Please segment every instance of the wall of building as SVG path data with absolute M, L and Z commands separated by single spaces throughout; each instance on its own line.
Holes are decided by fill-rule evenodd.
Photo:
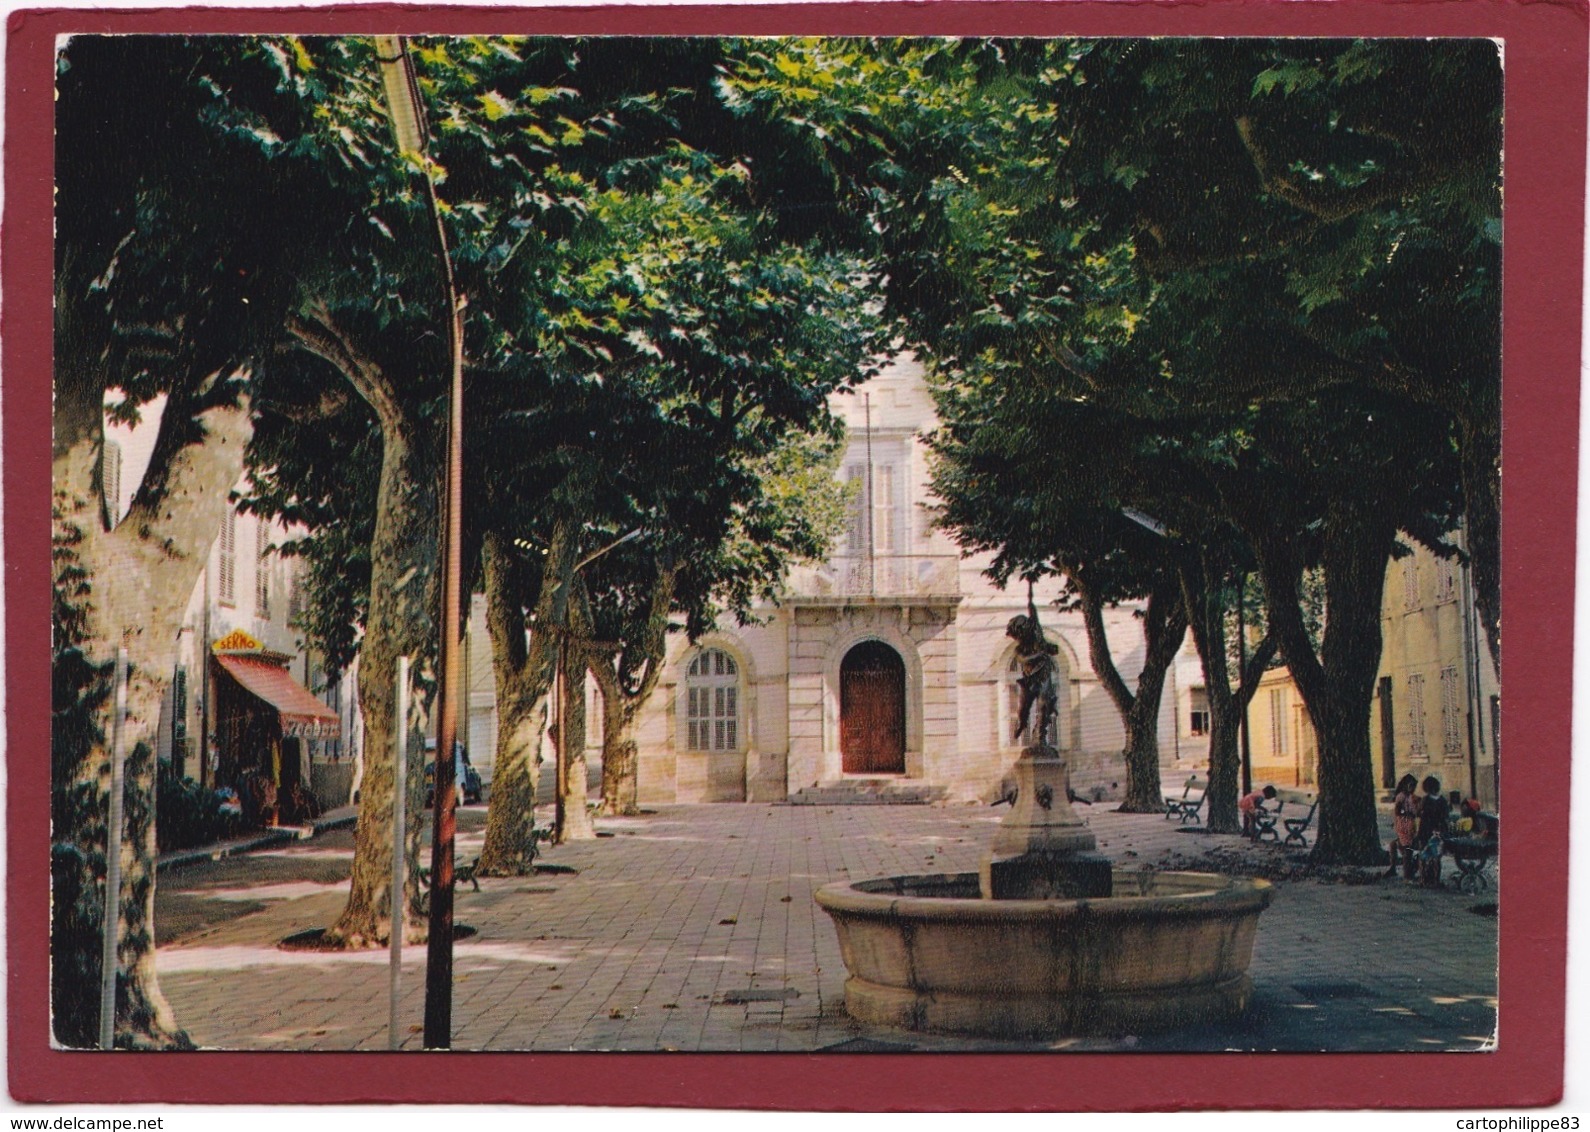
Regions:
M 1472 593 L 1463 567 L 1455 559 L 1440 559 L 1422 547 L 1415 547 L 1410 555 L 1389 564 L 1382 608 L 1383 651 L 1371 724 L 1371 744 L 1378 782 L 1389 788 L 1403 773 L 1440 778 L 1444 788 L 1478 796 L 1486 805 L 1496 806 L 1500 700 L 1499 681 L 1472 605 Z
M 1000 591 L 987 577 L 988 557 L 967 557 L 932 521 L 928 455 L 920 436 L 935 420 L 921 365 L 901 357 L 856 393 L 835 398 L 834 407 L 851 431 L 837 474 L 856 484 L 850 526 L 826 562 L 794 568 L 782 602 L 757 611 L 755 625 L 725 624 L 696 644 L 673 638 L 664 675 L 638 724 L 640 798 L 644 804 L 781 800 L 804 787 L 844 778 L 840 745 L 840 668 L 847 652 L 864 640 L 882 641 L 898 654 L 905 668 L 905 779 L 942 787 L 952 800 L 988 800 L 1021 751 L 1013 737 L 1012 642 L 1005 632 L 1010 618 L 1027 610 L 1024 583 Z M 1081 616 L 1054 610 L 1062 583 L 1047 578 L 1034 590 L 1042 624 L 1060 651 L 1059 745 L 1071 764 L 1074 789 L 1110 796 L 1124 780 L 1124 728 L 1114 704 L 1092 670 Z M 738 739 L 732 750 L 689 750 L 689 662 L 703 649 L 722 649 L 738 666 Z M 1158 722 L 1162 764 L 1167 772 L 1206 764 L 1208 739 L 1179 726 L 1180 706 L 1202 674 L 1189 637 L 1167 680 Z M 488 778 L 494 717 L 486 625 L 478 605 L 471 618 L 470 688 L 472 759 Z M 1129 687 L 1142 667 L 1145 645 L 1135 608 L 1125 607 L 1104 614 L 1113 657 Z M 599 761 L 595 684 L 589 764 L 596 779 Z

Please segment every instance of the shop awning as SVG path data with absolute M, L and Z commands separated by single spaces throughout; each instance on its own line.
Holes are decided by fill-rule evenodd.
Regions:
M 233 655 L 216 655 L 216 662 L 245 689 L 274 708 L 279 713 L 283 736 L 317 739 L 336 738 L 340 733 L 340 720 L 337 712 L 320 701 L 306 688 L 293 679 L 285 669 L 267 660 Z

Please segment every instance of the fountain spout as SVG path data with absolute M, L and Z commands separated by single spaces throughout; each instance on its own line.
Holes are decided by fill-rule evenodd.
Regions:
M 1070 804 L 1068 764 L 1047 744 L 1026 747 L 1014 766 L 1017 798 L 999 828 L 979 870 L 980 891 L 983 899 L 1071 899 L 1108 897 L 1113 893 L 1110 862 L 1096 851 L 1096 839 Z

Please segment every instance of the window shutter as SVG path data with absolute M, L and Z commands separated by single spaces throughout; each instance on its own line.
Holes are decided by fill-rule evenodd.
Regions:
M 1447 757 L 1459 757 L 1462 752 L 1461 702 L 1459 694 L 1458 671 L 1454 665 L 1443 669 L 1441 673 L 1442 695 L 1443 751 Z
M 231 605 L 235 603 L 236 512 L 229 509 L 221 527 L 218 581 L 217 579 L 218 599 L 222 604 Z
M 270 619 L 270 593 L 268 563 L 269 538 L 267 524 L 263 518 L 257 518 L 255 528 L 256 536 L 255 587 L 256 615 L 263 619 Z
M 894 469 L 890 464 L 875 467 L 873 511 L 874 535 L 874 551 L 880 554 L 892 554 L 895 548 Z
M 1426 736 L 1424 698 L 1423 696 L 1424 678 L 1422 674 L 1415 674 L 1408 677 L 1410 740 L 1410 756 L 1423 760 L 1428 758 L 1428 745 Z
M 865 466 L 861 464 L 846 465 L 844 476 L 851 493 L 847 508 L 846 551 L 853 556 L 866 551 L 866 535 L 865 524 L 867 500 L 865 496 Z

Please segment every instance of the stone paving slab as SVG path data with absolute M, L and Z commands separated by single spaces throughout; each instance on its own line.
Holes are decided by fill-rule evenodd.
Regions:
M 1310 1050 L 1483 1049 L 1494 1042 L 1497 947 L 1494 891 L 1474 897 L 1387 880 L 1353 884 L 1279 880 L 1274 903 L 1261 919 L 1252 967 L 1255 1007 L 1237 1024 L 1154 1036 L 1019 1043 L 860 1026 L 843 1011 L 844 970 L 833 928 L 812 895 L 831 881 L 900 874 L 973 871 L 1004 809 L 930 806 L 821 807 L 718 804 L 664 807 L 640 818 L 603 819 L 601 839 L 550 849 L 546 860 L 577 871 L 481 881 L 481 891 L 458 890 L 455 914 L 479 933 L 455 945 L 454 1048 L 462 1050 L 687 1050 L 708 1051 L 1137 1049 L 1150 1050 Z M 180 936 L 159 954 L 160 981 L 179 1019 L 200 1046 L 233 1049 L 387 1049 L 387 952 L 334 954 L 279 951 L 274 945 L 288 934 L 328 924 L 343 906 L 346 882 L 283 883 L 281 864 L 335 857 L 351 860 L 351 836 L 342 831 L 245 859 L 163 875 L 160 900 L 250 899 L 257 908 Z M 1173 867 L 1219 850 L 1262 871 L 1303 855 L 1230 837 L 1190 833 L 1156 815 L 1123 815 L 1095 806 L 1082 811 L 1107 855 L 1123 866 Z M 404 949 L 404 1048 L 418 1049 L 423 1005 L 424 947 Z M 483 808 L 460 811 L 460 857 L 472 856 L 482 838 Z

